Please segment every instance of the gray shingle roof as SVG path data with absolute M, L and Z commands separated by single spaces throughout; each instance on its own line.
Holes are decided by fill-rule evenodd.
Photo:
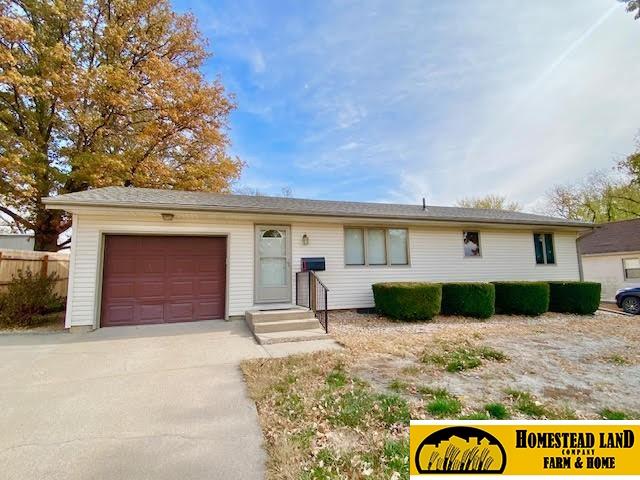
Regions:
M 381 218 L 434 221 L 456 221 L 467 222 L 589 227 L 590 224 L 528 213 L 498 210 L 436 206 L 427 206 L 426 211 L 419 205 L 332 201 L 276 197 L 222 194 L 216 193 L 119 187 L 106 187 L 52 197 L 43 198 L 43 202 L 50 207 L 81 206 L 96 206 L 224 211 L 256 213 L 285 214 L 371 218 Z
M 581 236 L 579 240 L 580 250 L 581 254 L 590 254 L 620 252 L 625 252 L 640 251 L 640 218 L 597 225 L 593 231 Z

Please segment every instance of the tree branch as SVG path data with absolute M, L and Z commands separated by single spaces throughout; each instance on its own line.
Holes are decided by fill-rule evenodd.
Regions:
M 36 229 L 36 226 L 32 223 L 22 217 L 9 209 L 3 206 L 0 206 L 0 211 L 4 213 L 13 219 L 15 222 L 20 224 L 30 229 Z
M 72 238 L 73 237 L 69 237 L 68 239 L 59 244 L 58 243 L 58 248 L 61 249 L 71 244 Z
M 627 196 L 612 194 L 611 197 L 616 199 L 628 201 L 632 203 L 639 204 L 640 204 L 640 201 Z
M 632 211 L 619 207 L 618 206 L 618 210 L 619 210 L 622 212 L 632 216 L 639 216 L 640 214 L 640 212 L 636 211 Z

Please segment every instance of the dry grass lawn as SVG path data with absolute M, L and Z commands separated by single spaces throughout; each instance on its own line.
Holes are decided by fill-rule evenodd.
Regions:
M 484 321 L 455 317 L 439 317 L 428 323 L 395 323 L 377 315 L 340 312 L 332 314 L 330 326 L 333 336 L 345 346 L 345 350 L 284 358 L 247 361 L 242 366 L 251 396 L 256 402 L 269 455 L 268 476 L 273 479 L 382 478 L 408 478 L 408 419 L 419 418 L 583 418 L 602 419 L 637 418 L 640 411 L 640 317 L 627 317 L 603 313 L 584 317 L 549 313 L 538 318 L 496 316 Z

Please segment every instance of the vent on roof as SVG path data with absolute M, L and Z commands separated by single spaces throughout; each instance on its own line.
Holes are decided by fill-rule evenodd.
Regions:
M 426 211 L 426 200 L 424 196 L 422 199 L 422 207 L 423 211 Z

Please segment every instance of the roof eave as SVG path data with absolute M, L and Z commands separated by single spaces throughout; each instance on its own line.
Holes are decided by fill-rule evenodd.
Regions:
M 403 215 L 354 214 L 346 212 L 335 213 L 312 212 L 282 209 L 272 209 L 256 207 L 237 207 L 207 206 L 192 204 L 137 203 L 92 201 L 91 203 L 78 201 L 66 201 L 52 197 L 43 197 L 42 201 L 48 209 L 69 209 L 66 207 L 95 207 L 128 208 L 154 210 L 160 209 L 190 211 L 200 211 L 226 213 L 245 213 L 279 215 L 299 215 L 319 217 L 339 217 L 381 219 L 427 222 L 448 222 L 517 225 L 526 225 L 575 228 L 579 230 L 590 230 L 594 226 L 580 222 L 552 222 L 540 220 L 515 220 L 463 217 L 438 217 Z

